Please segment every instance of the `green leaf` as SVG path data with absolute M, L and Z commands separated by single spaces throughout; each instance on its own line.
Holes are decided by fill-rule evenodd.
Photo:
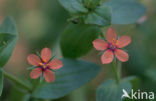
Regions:
M 1 96 L 3 88 L 3 73 L 1 69 L 0 70 L 0 96 Z
M 90 8 L 88 9 L 93 9 L 99 5 L 100 4 L 100 0 L 83 0 L 84 2 L 85 7 Z
M 136 0 L 113 0 L 109 1 L 103 4 L 103 6 L 109 6 L 112 10 L 112 24 L 128 24 L 135 23 L 142 15 L 143 17 L 143 15 L 145 11 L 145 7 L 137 2 Z
M 81 60 L 63 59 L 62 58 L 63 63 L 63 67 L 55 73 L 56 75 L 56 79 L 54 83 L 47 83 L 37 89 L 33 92 L 33 96 L 36 98 L 49 99 L 56 99 L 64 96 L 70 93 L 74 90 L 81 87 L 82 86 L 87 83 L 95 77 L 99 72 L 101 68 L 97 65 L 92 63 Z
M 111 23 L 111 11 L 109 7 L 103 6 L 99 6 L 101 7 L 97 7 L 95 10 L 95 11 L 90 12 L 86 17 L 85 19 L 85 23 L 88 24 L 93 24 L 97 25 L 102 26 L 110 25 Z
M 120 82 L 118 85 L 115 80 L 108 80 L 106 81 L 99 86 L 96 92 L 96 101 L 122 101 L 122 97 L 121 99 L 123 93 L 123 89 L 127 91 L 127 93 L 130 93 L 131 89 L 131 85 L 128 81 L 124 80 L 120 81 Z
M 3 22 L 0 28 L 0 59 L 1 57 L 0 62 L 0 67 L 2 67 L 6 64 L 12 53 L 15 46 L 16 42 L 18 38 L 16 26 L 12 18 L 11 17 L 7 17 Z
M 82 56 L 88 53 L 92 48 L 93 47 L 92 42 L 95 38 L 97 38 L 100 33 L 100 29 L 97 27 L 88 25 L 80 24 L 72 24 L 68 25 L 66 29 L 65 29 L 63 34 L 62 35 L 60 44 L 61 46 L 62 53 L 64 57 L 73 58 L 77 58 Z
M 82 0 L 59 0 L 60 4 L 68 11 L 71 13 L 75 13 L 73 14 L 80 13 L 87 13 L 88 12 L 87 8 L 84 7 Z
M 30 101 L 30 96 L 28 92 L 24 90 L 22 90 L 17 87 L 13 86 L 9 94 L 10 94 L 9 97 L 9 101 Z

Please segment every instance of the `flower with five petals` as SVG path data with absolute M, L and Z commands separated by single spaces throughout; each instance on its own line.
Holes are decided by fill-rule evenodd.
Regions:
M 53 82 L 55 79 L 55 75 L 53 71 L 54 70 L 60 69 L 63 65 L 62 61 L 61 61 L 58 59 L 52 59 L 51 61 L 52 54 L 51 50 L 49 48 L 45 48 L 41 50 L 41 57 L 38 56 L 34 54 L 30 54 L 27 58 L 27 60 L 29 63 L 30 64 L 36 67 L 31 71 L 30 76 L 33 79 L 35 79 L 43 75 L 46 81 L 49 82 Z
M 128 53 L 121 49 L 122 48 L 126 46 L 131 43 L 131 38 L 128 36 L 124 35 L 118 38 L 117 39 L 117 35 L 114 29 L 110 28 L 109 28 L 106 33 L 106 39 L 107 41 L 101 39 L 97 39 L 93 41 L 93 44 L 94 48 L 100 51 L 105 51 L 101 57 L 102 64 L 108 64 L 112 62 L 114 58 L 114 54 L 116 58 L 122 62 L 124 62 L 128 61 L 129 57 Z

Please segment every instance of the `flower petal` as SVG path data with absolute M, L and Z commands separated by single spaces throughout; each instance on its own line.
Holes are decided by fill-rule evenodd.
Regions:
M 106 38 L 109 43 L 111 43 L 117 40 L 117 36 L 116 32 L 113 28 L 109 28 L 106 33 Z
M 117 58 L 118 59 L 122 62 L 124 62 L 128 61 L 129 57 L 128 53 L 120 49 L 116 49 L 115 51 L 115 55 Z
M 124 35 L 124 36 L 119 37 L 118 44 L 117 42 L 118 48 L 122 48 L 126 46 L 131 43 L 131 38 L 128 36 Z
M 48 63 L 49 68 L 54 70 L 59 69 L 63 66 L 62 60 L 61 62 L 59 59 L 56 59 L 51 61 Z
M 43 71 L 39 68 L 36 68 L 32 70 L 30 74 L 30 77 L 33 79 L 35 79 L 41 76 L 42 72 Z
M 40 58 L 36 55 L 32 54 L 31 54 L 27 57 L 27 62 L 28 60 L 29 64 L 36 66 L 40 66 L 39 65 L 41 62 Z
M 102 64 L 107 64 L 112 62 L 114 57 L 113 52 L 110 50 L 106 50 L 102 56 L 101 57 Z
M 55 78 L 54 72 L 51 71 L 47 69 L 47 70 L 44 71 L 44 76 L 46 81 L 48 82 L 52 82 L 56 79 Z
M 97 39 L 93 41 L 93 45 L 95 49 L 103 51 L 103 50 L 107 49 L 108 45 L 109 44 L 105 41 L 101 39 Z
M 52 57 L 52 53 L 50 49 L 49 48 L 46 48 L 42 49 L 41 53 L 41 57 L 43 61 L 43 62 L 47 63 L 51 58 Z

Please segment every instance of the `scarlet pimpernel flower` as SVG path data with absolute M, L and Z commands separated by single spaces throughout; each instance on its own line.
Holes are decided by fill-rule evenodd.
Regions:
M 129 57 L 128 53 L 121 49 L 122 48 L 126 46 L 131 43 L 131 38 L 128 36 L 124 35 L 118 38 L 117 35 L 116 31 L 112 28 L 109 28 L 106 33 L 106 39 L 107 41 L 101 39 L 97 39 L 93 41 L 93 44 L 94 48 L 100 51 L 104 51 L 103 55 L 101 57 L 102 64 L 108 64 L 112 62 L 114 58 L 114 54 L 116 58 L 122 62 L 124 62 L 128 61 Z
M 45 48 L 41 50 L 41 55 L 40 57 L 34 54 L 30 54 L 27 58 L 27 60 L 29 63 L 30 64 L 36 67 L 31 71 L 30 76 L 33 79 L 35 79 L 41 76 L 45 76 L 44 77 L 47 82 L 53 82 L 55 79 L 55 75 L 53 70 L 55 70 L 60 69 L 63 65 L 62 61 L 61 61 L 58 59 L 52 59 L 52 53 L 50 49 L 49 48 Z

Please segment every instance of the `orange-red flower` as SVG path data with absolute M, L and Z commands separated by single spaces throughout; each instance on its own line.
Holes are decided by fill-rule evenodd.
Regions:
M 115 54 L 116 58 L 122 62 L 124 62 L 128 61 L 129 57 L 128 53 L 122 50 L 121 48 L 122 48 L 126 46 L 131 43 L 131 38 L 128 36 L 124 35 L 118 38 L 117 39 L 117 35 L 114 29 L 110 28 L 109 28 L 106 33 L 106 39 L 107 41 L 101 39 L 97 39 L 93 41 L 94 48 L 96 48 L 96 49 L 101 51 L 105 51 L 101 57 L 102 64 L 107 64 L 112 62 L 114 58 L 114 54 Z
M 32 70 L 30 74 L 30 77 L 33 79 L 35 79 L 43 75 L 46 81 L 49 82 L 53 82 L 55 79 L 55 75 L 53 71 L 51 70 L 56 70 L 61 68 L 63 66 L 62 61 L 61 61 L 58 59 L 51 60 L 52 54 L 51 50 L 49 48 L 45 48 L 41 50 L 41 58 L 34 54 L 30 54 L 27 58 L 27 59 L 29 63 L 30 64 L 35 66 L 35 69 Z

